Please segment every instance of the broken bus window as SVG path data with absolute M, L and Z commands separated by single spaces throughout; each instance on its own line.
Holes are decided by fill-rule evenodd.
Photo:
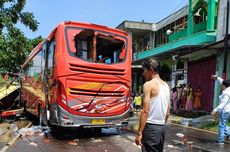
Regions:
M 122 62 L 121 61 L 124 59 L 125 55 L 125 42 L 120 39 L 112 35 L 100 34 L 102 33 L 95 32 L 91 30 L 84 30 L 75 35 L 74 40 L 75 49 L 76 49 L 75 55 L 85 60 L 101 63 L 109 64 Z

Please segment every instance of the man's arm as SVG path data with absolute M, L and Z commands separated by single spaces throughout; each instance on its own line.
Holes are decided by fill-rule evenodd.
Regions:
M 149 83 L 145 83 L 143 87 L 143 107 L 141 112 L 139 125 L 138 134 L 135 141 L 137 145 L 142 145 L 141 141 L 142 137 L 142 133 L 144 129 L 147 119 L 149 111 L 150 94 L 151 88 L 150 89 L 150 85 Z
M 170 109 L 171 105 L 170 100 L 171 98 L 169 94 L 168 105 L 168 107 L 165 119 L 165 123 L 166 123 L 170 115 Z
M 211 78 L 218 81 L 221 85 L 223 81 L 223 79 L 222 78 L 217 76 L 218 75 L 212 75 Z
M 213 110 L 211 114 L 213 115 L 217 112 L 221 110 L 222 110 L 229 100 L 229 96 L 225 95 L 219 100 L 221 100 L 221 104 L 220 104 Z
M 147 119 L 149 110 L 150 94 L 151 89 L 149 84 L 144 84 L 143 89 L 144 98 L 143 96 L 144 100 L 143 98 L 143 106 L 140 117 L 140 123 L 138 133 L 142 133 L 144 129 Z
M 217 77 L 217 81 L 221 84 L 223 83 L 223 79 L 221 77 Z

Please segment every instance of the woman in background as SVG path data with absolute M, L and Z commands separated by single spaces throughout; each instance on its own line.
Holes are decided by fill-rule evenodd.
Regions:
M 173 112 L 176 113 L 177 111 L 178 95 L 176 86 L 175 88 L 174 86 L 172 96 L 173 108 Z
M 202 93 L 199 87 L 198 87 L 195 92 L 194 95 L 194 108 L 195 110 L 199 110 L 201 107 L 201 99 Z
M 191 111 L 193 108 L 193 93 L 192 89 L 191 84 L 188 84 L 187 87 L 187 95 L 186 108 L 187 111 Z

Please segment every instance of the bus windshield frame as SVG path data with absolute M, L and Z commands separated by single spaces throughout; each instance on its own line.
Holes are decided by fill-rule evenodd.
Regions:
M 80 59 L 89 62 L 108 64 L 114 64 L 121 63 L 125 62 L 127 56 L 128 48 L 127 43 L 128 45 L 128 41 L 127 37 L 121 35 L 108 32 L 99 30 L 82 28 L 78 27 L 67 26 L 65 29 L 65 36 L 67 48 L 69 55 Z

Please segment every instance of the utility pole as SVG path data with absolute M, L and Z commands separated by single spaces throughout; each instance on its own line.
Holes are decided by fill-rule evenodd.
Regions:
M 227 64 L 228 50 L 228 35 L 229 21 L 229 0 L 227 0 L 227 5 L 226 20 L 226 31 L 224 45 L 224 60 L 223 75 L 223 79 L 226 79 L 227 77 L 226 78 L 227 74 L 226 75 L 227 71 Z

